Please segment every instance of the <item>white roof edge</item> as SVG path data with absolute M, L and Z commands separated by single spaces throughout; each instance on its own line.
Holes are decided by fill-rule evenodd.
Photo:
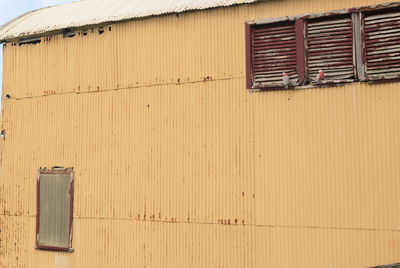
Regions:
M 0 27 L 0 43 L 11 39 L 35 36 L 68 28 L 76 28 L 107 23 L 123 21 L 134 19 L 173 13 L 180 13 L 188 11 L 201 10 L 212 8 L 258 2 L 260 0 L 113 0 L 111 1 L 87 0 L 44 8 L 28 12 L 14 19 Z

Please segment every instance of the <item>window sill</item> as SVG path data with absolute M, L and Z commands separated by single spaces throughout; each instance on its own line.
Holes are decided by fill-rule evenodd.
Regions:
M 283 86 L 276 86 L 266 87 L 252 88 L 248 90 L 252 92 L 268 91 L 289 90 L 296 90 L 307 89 L 320 88 L 335 87 L 339 87 L 343 86 L 348 83 L 353 83 L 358 81 L 350 80 L 336 80 L 334 81 L 310 82 L 312 83 L 305 85 L 301 85 L 291 86 L 287 88 Z
M 74 249 L 72 248 L 60 248 L 56 247 L 42 246 L 36 246 L 35 249 L 38 250 L 45 251 L 49 251 L 62 252 L 73 253 L 74 251 Z
M 260 87 L 248 89 L 251 92 L 269 91 L 288 90 L 297 90 L 306 89 L 319 88 L 336 87 L 340 87 L 350 83 L 363 83 L 372 85 L 373 84 L 382 84 L 400 82 L 400 76 L 387 76 L 389 77 L 370 78 L 366 78 L 359 81 L 357 80 L 334 80 L 330 81 L 312 82 L 306 85 L 301 85 L 291 86 L 287 88 L 283 86 L 279 86 L 277 85 Z
M 400 82 L 400 76 L 396 76 L 398 77 L 389 77 L 371 78 L 367 78 L 362 81 L 363 82 L 365 82 L 369 84 L 382 84 L 389 83 Z

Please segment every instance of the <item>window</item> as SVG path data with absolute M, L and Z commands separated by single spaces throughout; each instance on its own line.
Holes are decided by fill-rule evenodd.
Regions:
M 317 14 L 312 14 L 263 20 L 246 23 L 246 83 L 248 89 L 272 89 L 308 85 L 340 84 L 357 81 L 384 81 L 400 79 L 400 3 L 395 3 L 350 9 Z
M 56 168 L 50 169 L 43 168 L 45 169 L 39 169 L 37 180 L 37 210 L 36 243 L 36 247 L 39 249 L 66 251 L 72 251 L 72 231 L 73 209 L 73 169 Z
M 259 86 L 279 86 L 282 82 L 282 73 L 287 73 L 293 85 L 297 85 L 299 81 L 296 66 L 296 39 L 295 22 L 287 22 L 268 25 L 268 27 L 262 26 L 257 26 L 252 29 L 252 36 L 253 84 Z
M 372 80 L 384 78 L 395 78 L 399 77 L 400 73 L 400 9 L 395 10 L 391 10 L 366 13 L 364 17 L 365 47 L 365 62 L 366 76 Z
M 331 81 L 338 80 L 349 80 L 353 81 L 355 78 L 355 73 L 353 51 L 353 33 L 351 15 L 342 16 L 326 17 L 307 21 L 307 59 L 308 81 L 316 82 L 320 69 L 325 73 L 325 80 Z

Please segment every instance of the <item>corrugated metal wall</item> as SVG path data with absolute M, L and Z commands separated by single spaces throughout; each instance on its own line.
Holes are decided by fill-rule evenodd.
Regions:
M 3 115 L 6 132 L 1 171 L 0 204 L 0 267 L 76 268 L 111 267 L 363 267 L 399 262 L 400 257 L 400 204 L 397 199 L 400 186 L 400 92 L 396 83 L 383 85 L 349 84 L 344 87 L 251 93 L 245 89 L 244 36 L 243 21 L 371 4 L 381 1 L 303 1 L 287 0 L 154 18 L 114 25 L 100 36 L 96 31 L 70 38 L 54 37 L 37 45 L 5 46 L 4 93 L 12 96 L 3 102 Z M 67 254 L 35 250 L 36 172 L 38 168 L 56 165 L 74 167 L 76 173 L 73 247 L 76 252 Z

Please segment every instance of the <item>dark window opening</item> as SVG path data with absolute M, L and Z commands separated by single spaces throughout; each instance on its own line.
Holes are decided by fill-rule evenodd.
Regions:
M 63 36 L 66 37 L 71 38 L 75 36 L 75 31 L 70 29 L 64 29 L 63 32 Z
M 39 36 L 38 38 L 24 39 L 18 41 L 17 43 L 19 46 L 32 44 L 35 45 L 41 43 L 41 39 Z

